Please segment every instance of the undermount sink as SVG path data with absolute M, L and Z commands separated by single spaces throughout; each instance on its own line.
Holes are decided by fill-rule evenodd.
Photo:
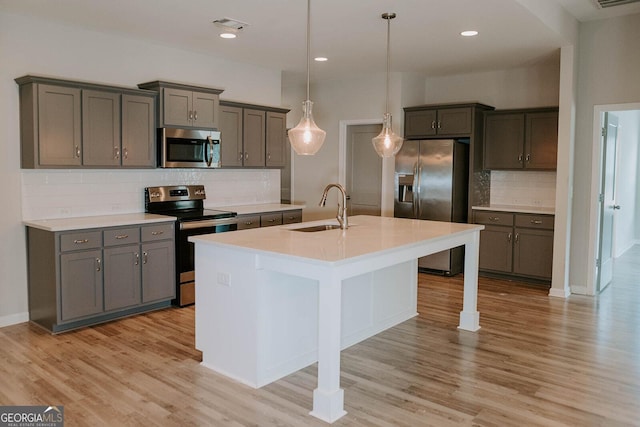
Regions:
M 322 225 L 308 226 L 310 227 L 295 228 L 291 229 L 292 231 L 309 232 L 315 232 L 335 229 L 339 229 L 341 225 L 335 224 L 320 224 Z

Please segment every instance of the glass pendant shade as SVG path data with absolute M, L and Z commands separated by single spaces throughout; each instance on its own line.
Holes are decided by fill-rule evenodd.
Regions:
M 392 129 L 391 122 L 392 118 L 390 113 L 384 113 L 383 128 L 379 135 L 372 139 L 372 142 L 375 150 L 380 157 L 392 157 L 396 155 L 403 145 L 403 138 L 394 133 Z
M 303 115 L 297 126 L 288 131 L 289 140 L 295 152 L 299 155 L 313 155 L 320 149 L 325 139 L 326 133 L 315 124 L 312 114 L 312 109 L 313 101 L 307 100 L 303 102 Z

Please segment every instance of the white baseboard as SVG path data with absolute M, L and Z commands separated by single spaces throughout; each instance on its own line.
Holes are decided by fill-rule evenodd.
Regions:
M 21 323 L 29 321 L 29 312 L 24 312 L 22 313 L 18 313 L 10 315 L 2 316 L 0 318 L 0 327 L 3 327 Z
M 590 295 L 587 292 L 587 287 L 585 286 L 570 285 L 571 293 L 573 294 L 586 295 Z

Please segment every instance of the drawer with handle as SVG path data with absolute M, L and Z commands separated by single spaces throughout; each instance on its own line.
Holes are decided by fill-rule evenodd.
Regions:
M 170 223 L 165 223 L 142 226 L 141 231 L 142 241 L 147 242 L 161 240 L 170 239 L 174 238 L 175 229 L 174 226 L 174 222 Z
M 294 210 L 290 211 L 283 211 L 282 215 L 283 219 L 283 224 L 287 224 L 298 223 L 302 222 L 302 211 L 300 210 Z
M 515 221 L 516 227 L 521 227 L 554 230 L 554 216 L 552 215 L 521 214 L 516 214 Z
M 114 246 L 128 244 L 139 243 L 140 239 L 140 231 L 139 227 L 130 227 L 126 228 L 113 228 L 105 229 L 103 233 L 104 242 L 104 246 Z
M 238 230 L 250 229 L 255 228 L 260 228 L 260 215 L 241 215 L 243 216 L 238 216 L 237 227 Z
M 511 226 L 514 224 L 514 213 L 495 211 L 474 211 L 474 222 L 478 224 L 492 225 L 496 225 Z
M 276 213 L 262 214 L 260 217 L 260 221 L 261 227 L 280 225 L 283 223 L 283 217 L 281 211 Z
M 81 250 L 100 248 L 102 247 L 102 232 L 98 230 L 96 231 L 86 231 L 60 234 L 60 251 L 63 252 Z

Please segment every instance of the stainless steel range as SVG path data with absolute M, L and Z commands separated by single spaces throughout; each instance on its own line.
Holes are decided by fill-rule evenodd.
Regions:
M 195 298 L 194 245 L 188 241 L 188 236 L 232 231 L 237 229 L 237 214 L 233 212 L 208 209 L 204 209 L 204 201 L 206 197 L 204 185 L 178 185 L 176 186 L 145 187 L 145 211 L 149 213 L 169 215 L 177 217 L 176 229 L 176 297 L 173 301 L 174 305 L 182 306 L 194 304 Z

